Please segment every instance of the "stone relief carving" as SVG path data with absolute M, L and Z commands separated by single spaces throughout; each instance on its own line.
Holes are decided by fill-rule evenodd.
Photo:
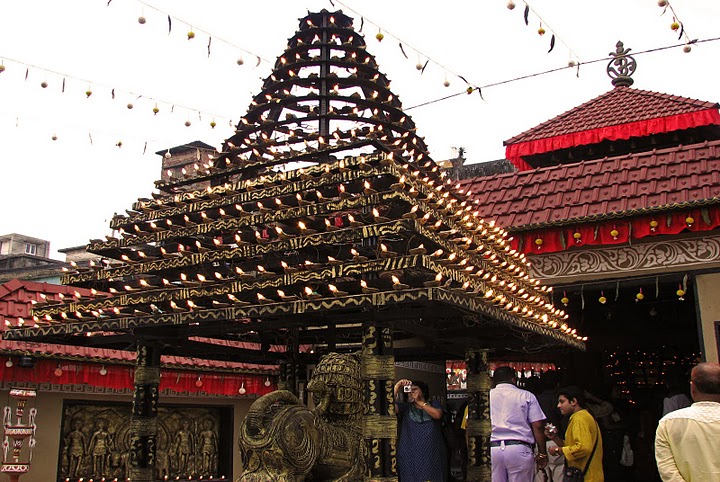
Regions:
M 660 242 L 573 252 L 569 250 L 564 252 L 529 257 L 532 262 L 531 270 L 534 276 L 540 279 L 587 276 L 595 276 L 601 274 L 615 274 L 621 277 L 623 273 L 633 274 L 644 271 L 667 268 L 687 269 L 689 267 L 699 267 L 706 263 L 717 262 L 720 258 L 720 236 Z
M 110 480 L 126 480 L 129 476 L 130 419 L 131 409 L 130 404 L 109 406 L 84 402 L 67 402 L 64 406 L 60 445 L 61 455 L 58 468 L 58 480 L 62 482 L 69 478 L 73 482 L 81 479 Z M 221 465 L 219 448 L 220 428 L 223 421 L 220 407 L 160 407 L 158 414 L 158 447 L 155 466 L 157 480 L 196 477 L 204 477 L 228 475 L 219 473 Z

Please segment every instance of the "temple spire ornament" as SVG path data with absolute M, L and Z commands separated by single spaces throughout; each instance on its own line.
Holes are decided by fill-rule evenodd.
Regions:
M 634 73 L 636 69 L 636 62 L 634 58 L 628 54 L 631 49 L 625 49 L 622 41 L 618 41 L 616 45 L 616 51 L 609 54 L 614 58 L 609 63 L 607 67 L 607 73 L 612 80 L 612 84 L 617 87 L 629 87 L 635 82 L 631 77 Z

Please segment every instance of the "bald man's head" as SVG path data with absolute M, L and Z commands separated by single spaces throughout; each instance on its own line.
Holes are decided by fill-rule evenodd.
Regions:
M 701 363 L 694 367 L 691 373 L 691 378 L 695 391 L 699 394 L 711 395 L 716 396 L 720 396 L 720 364 L 707 362 L 705 363 Z

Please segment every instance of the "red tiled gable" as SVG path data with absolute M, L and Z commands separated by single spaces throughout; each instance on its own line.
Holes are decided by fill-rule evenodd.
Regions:
M 556 166 L 515 173 L 466 180 L 461 183 L 461 189 L 472 191 L 472 199 L 479 201 L 478 210 L 483 218 L 496 221 L 500 226 L 516 231 L 551 225 L 572 224 L 633 215 L 647 212 L 710 204 L 720 204 L 720 140 L 687 146 L 682 146 L 617 157 Z
M 555 117 L 504 142 L 504 146 L 513 144 L 563 135 L 623 124 L 688 113 L 692 113 L 710 109 L 718 109 L 718 104 L 677 96 L 636 89 L 629 87 L 616 87 L 610 91 Z
M 520 169 L 525 170 L 529 167 L 521 157 L 581 145 L 586 145 L 598 143 L 604 140 L 615 140 L 714 124 L 720 124 L 720 115 L 717 104 L 688 98 L 635 89 L 628 87 L 618 87 L 516 136 L 504 142 L 507 158 Z
M 8 325 L 17 326 L 20 318 L 28 318 L 26 323 L 33 324 L 29 314 L 33 302 L 42 301 L 40 294 L 46 295 L 47 299 L 59 300 L 58 293 L 70 296 L 77 292 L 84 296 L 91 296 L 90 290 L 63 285 L 14 279 L 0 285 L 0 337 Z M 81 346 L 70 346 L 30 342 L 14 342 L 0 339 L 0 353 L 13 352 L 44 356 L 75 357 L 94 362 L 110 362 L 125 363 L 134 361 L 136 354 L 120 350 L 104 349 Z M 214 360 L 203 360 L 185 357 L 164 355 L 161 362 L 167 366 L 179 366 L 215 369 L 261 371 L 265 372 L 277 370 L 276 366 Z M 203 342 L 246 349 L 260 350 L 260 344 L 235 341 L 202 339 Z M 269 351 L 281 351 L 285 348 L 273 346 Z

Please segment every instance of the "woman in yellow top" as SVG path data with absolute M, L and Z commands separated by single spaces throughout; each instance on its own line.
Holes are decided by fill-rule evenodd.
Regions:
M 564 440 L 560 439 L 554 427 L 546 427 L 546 436 L 555 442 L 558 447 L 553 447 L 551 455 L 564 455 L 567 465 L 582 470 L 588 469 L 584 478 L 584 482 L 604 482 L 604 476 L 602 464 L 603 457 L 602 440 L 598 424 L 592 416 L 586 409 L 584 392 L 577 387 L 567 387 L 558 392 L 558 407 L 563 416 L 569 415 L 570 419 Z

